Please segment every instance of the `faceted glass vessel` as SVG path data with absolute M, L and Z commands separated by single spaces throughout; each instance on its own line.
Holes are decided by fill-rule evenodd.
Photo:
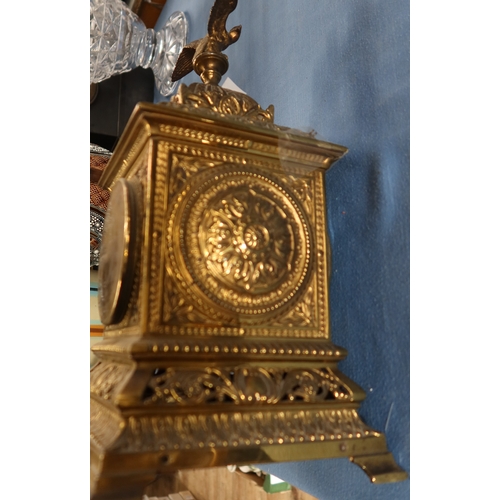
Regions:
M 165 96 L 172 95 L 177 85 L 171 81 L 171 76 L 178 57 L 187 40 L 187 20 L 182 12 L 176 12 L 171 15 L 162 29 L 158 31 L 147 29 L 141 19 L 129 9 L 127 5 L 121 0 L 90 0 L 90 83 L 97 83 L 117 74 L 129 71 L 137 67 L 152 68 L 155 78 L 156 85 L 160 93 Z

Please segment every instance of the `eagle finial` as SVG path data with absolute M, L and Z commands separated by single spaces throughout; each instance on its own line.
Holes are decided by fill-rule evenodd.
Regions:
M 228 32 L 225 25 L 229 14 L 234 11 L 237 5 L 237 0 L 216 0 L 211 10 L 208 25 L 208 33 L 204 38 L 196 40 L 185 46 L 179 56 L 172 75 L 172 81 L 174 82 L 179 80 L 194 70 L 200 75 L 204 83 L 218 84 L 222 75 L 227 71 L 228 66 L 227 57 L 222 52 L 230 45 L 234 43 L 239 39 L 241 31 L 241 26 L 234 27 Z

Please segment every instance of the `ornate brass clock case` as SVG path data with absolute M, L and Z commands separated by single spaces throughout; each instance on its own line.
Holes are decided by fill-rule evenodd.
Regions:
M 140 498 L 145 486 L 159 474 L 178 469 L 346 456 L 362 467 L 374 483 L 405 480 L 406 476 L 386 449 L 385 437 L 362 422 L 357 410 L 365 395 L 362 389 L 340 372 L 337 365 L 348 353 L 330 341 L 328 306 L 329 250 L 325 219 L 325 171 L 348 151 L 344 148 L 274 124 L 272 106 L 265 111 L 251 97 L 210 84 L 181 85 L 177 96 L 168 104 L 138 104 L 99 183 L 111 191 L 101 257 L 101 309 L 105 317 L 104 341 L 92 348 L 99 360 L 91 372 L 91 481 L 93 498 Z

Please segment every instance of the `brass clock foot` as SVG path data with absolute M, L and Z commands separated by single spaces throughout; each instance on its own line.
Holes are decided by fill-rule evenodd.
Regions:
M 388 452 L 380 454 L 350 457 L 350 461 L 360 466 L 374 484 L 379 484 L 395 482 L 406 480 L 409 477 L 407 473 L 397 465 L 391 453 Z

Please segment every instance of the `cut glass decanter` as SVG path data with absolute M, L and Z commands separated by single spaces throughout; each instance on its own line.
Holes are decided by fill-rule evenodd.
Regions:
M 188 25 L 185 15 L 181 12 L 174 12 L 168 19 L 165 26 L 160 30 L 148 29 L 137 15 L 121 0 L 90 0 L 90 83 L 97 83 L 117 74 L 129 71 L 137 67 L 152 68 L 158 90 L 163 96 L 168 96 L 174 92 L 176 84 L 171 81 L 171 76 L 178 56 L 186 43 Z

